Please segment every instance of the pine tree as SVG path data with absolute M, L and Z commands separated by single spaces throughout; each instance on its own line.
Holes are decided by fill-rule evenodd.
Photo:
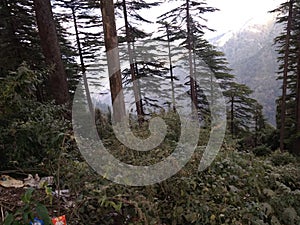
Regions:
M 297 64 L 297 69 L 296 88 L 296 136 L 293 148 L 293 152 L 296 154 L 300 155 L 300 147 L 299 149 L 300 143 L 300 5 L 299 1 L 295 3 L 295 20 L 294 27 L 296 40 L 295 44 L 296 44 Z
M 134 46 L 134 42 L 139 38 L 142 38 L 148 35 L 133 25 L 133 22 L 130 21 L 130 19 L 134 19 L 140 22 L 150 23 L 150 22 L 138 14 L 138 11 L 146 8 L 148 9 L 153 6 L 157 6 L 159 4 L 155 2 L 151 3 L 147 3 L 142 0 L 130 2 L 130 1 L 123 0 L 119 2 L 115 4 L 116 8 L 122 11 L 122 16 L 124 20 L 124 27 L 125 37 L 120 38 L 125 40 L 127 44 L 127 53 L 129 61 L 131 78 L 132 83 L 135 102 L 138 119 L 140 124 L 142 123 L 144 115 L 143 102 L 142 104 L 140 82 L 137 81 L 138 72 L 138 68 L 136 68 L 136 62 L 134 62 L 134 54 L 133 50 Z
M 47 80 L 47 86 L 49 93 L 55 100 L 57 104 L 64 104 L 69 102 L 70 98 L 69 94 L 68 89 L 67 79 L 65 69 L 62 61 L 60 48 L 57 35 L 56 28 L 52 12 L 51 4 L 50 0 L 34 0 L 34 5 L 36 16 L 39 34 L 41 41 L 41 47 L 47 64 L 53 68 Z
M 283 29 L 282 33 L 277 37 L 275 39 L 275 44 L 277 45 L 278 59 L 280 63 L 278 75 L 278 79 L 281 79 L 283 83 L 282 88 L 282 97 L 281 95 L 277 102 L 278 106 L 277 108 L 278 116 L 278 127 L 280 130 L 280 148 L 282 152 L 285 149 L 299 153 L 298 140 L 299 139 L 298 132 L 300 130 L 300 126 L 298 120 L 300 114 L 299 111 L 299 80 L 298 82 L 299 60 L 300 55 L 299 48 L 299 2 L 291 0 L 281 4 L 276 10 L 270 11 L 278 13 L 277 19 L 277 23 L 282 25 Z
M 158 28 L 159 34 L 160 35 L 153 40 L 158 40 L 161 44 L 161 49 L 166 49 L 166 53 L 164 57 L 168 58 L 169 68 L 169 76 L 165 76 L 167 77 L 165 78 L 170 80 L 171 92 L 171 98 L 172 108 L 175 113 L 176 110 L 176 106 L 175 95 L 176 97 L 175 90 L 176 86 L 175 81 L 178 81 L 178 79 L 174 74 L 174 70 L 175 66 L 172 64 L 175 64 L 172 59 L 176 53 L 176 49 L 173 43 L 175 40 L 179 39 L 177 35 L 183 35 L 179 27 L 173 26 L 166 22 L 162 21 L 158 21 L 156 22 L 162 25 Z M 184 38 L 183 36 L 180 37 Z
M 263 136 L 263 132 L 266 128 L 266 120 L 263 115 L 262 109 L 263 109 L 262 105 L 261 105 L 257 102 L 255 103 L 254 104 L 254 111 L 253 115 L 254 125 L 254 146 L 256 147 L 260 145 L 262 145 L 264 140 L 262 140 Z
M 89 110 L 91 114 L 92 118 L 94 118 L 94 109 L 90 93 L 87 79 L 86 72 L 86 67 L 84 63 L 84 61 L 80 39 L 79 34 L 77 21 L 76 14 L 76 8 L 78 8 L 74 5 L 70 5 L 71 8 L 73 20 L 75 30 L 76 40 L 78 51 L 79 56 L 80 60 L 81 70 L 82 75 L 87 99 Z
M 66 27 L 62 26 L 64 22 L 59 19 L 56 13 L 54 13 L 54 18 L 56 26 L 57 34 L 62 56 L 62 60 L 64 65 L 67 76 L 67 78 L 70 96 L 73 97 L 73 93 L 75 93 L 79 78 L 80 78 L 78 70 L 79 70 L 79 66 L 76 60 L 77 53 L 76 49 L 73 44 L 69 38 L 71 36 L 70 32 L 67 31 Z
M 224 91 L 230 88 L 230 85 L 234 76 L 230 74 L 231 70 L 227 67 L 228 63 L 225 58 L 224 53 L 219 51 L 212 45 L 206 40 L 199 36 L 198 38 L 194 37 L 195 46 L 194 49 L 195 55 L 201 60 L 201 64 L 197 66 L 202 72 L 198 75 L 201 76 L 202 89 L 202 93 L 198 96 L 198 106 L 202 115 L 206 118 L 205 121 L 208 122 L 210 121 L 210 110 L 218 110 L 213 106 L 217 105 L 216 93 L 217 89 Z M 202 101 L 199 102 L 200 98 Z
M 195 79 L 195 74 L 194 74 L 197 69 L 193 67 L 195 66 L 195 62 L 194 47 L 195 47 L 194 38 L 195 37 L 202 33 L 203 35 L 203 30 L 207 27 L 199 22 L 204 19 L 201 14 L 208 12 L 212 12 L 216 10 L 216 8 L 206 6 L 206 3 L 189 0 L 186 0 L 183 4 L 178 7 L 167 12 L 160 16 L 159 19 L 162 22 L 171 24 L 175 26 L 182 27 L 185 23 L 185 29 L 180 31 L 183 32 L 184 36 L 182 44 L 188 51 L 188 60 L 189 78 L 190 92 L 192 103 L 196 106 L 198 105 L 197 94 L 197 90 Z M 179 39 L 183 36 L 178 36 Z
M 139 88 L 141 97 L 141 102 L 144 112 L 143 110 L 145 116 L 150 114 L 158 109 L 160 110 L 165 107 L 165 104 L 168 104 L 168 93 L 164 88 L 166 77 L 168 70 L 165 66 L 165 61 L 160 52 L 160 46 L 157 41 L 147 40 L 142 41 L 136 41 L 134 45 L 134 55 L 135 73 L 137 74 L 137 78 L 136 82 L 140 83 L 139 84 Z M 130 67 L 122 71 L 124 83 L 127 90 L 132 90 L 132 80 L 128 78 L 131 76 Z
M 69 25 L 72 29 L 71 33 L 69 33 L 69 37 L 71 35 L 77 36 L 76 34 L 74 22 L 74 15 L 76 21 L 78 36 L 80 40 L 81 46 L 81 56 L 83 60 L 86 70 L 95 70 L 99 71 L 99 68 L 94 68 L 97 60 L 99 60 L 99 51 L 102 46 L 103 48 L 104 42 L 102 37 L 103 35 L 101 17 L 101 13 L 98 2 L 93 0 L 86 0 L 82 1 L 74 0 L 55 0 L 54 5 L 56 8 L 55 14 L 59 21 L 63 22 Z M 77 40 L 76 43 L 77 46 Z
M 239 134 L 240 135 L 246 132 L 250 131 L 253 120 L 252 120 L 254 112 L 256 101 L 249 96 L 253 91 L 243 84 L 239 84 L 231 81 L 230 88 L 224 91 L 224 95 L 228 98 L 228 114 L 229 130 L 232 136 L 235 137 Z
M 118 46 L 118 41 L 116 27 L 113 0 L 101 0 L 101 5 L 100 3 L 101 8 L 103 25 L 105 45 L 106 50 L 107 54 L 108 67 L 110 86 L 111 96 L 113 108 L 113 115 L 115 122 L 121 122 L 125 115 L 125 108 L 124 97 L 122 87 L 122 81 L 120 67 L 119 52 L 116 50 Z M 115 71 L 117 67 L 119 69 L 116 71 Z
M 37 26 L 34 8 L 32 0 L 10 1 L 0 1 L 0 43 L 1 47 L 0 58 L 0 76 L 6 76 L 9 71 L 14 71 L 25 61 L 27 65 L 30 69 L 43 71 L 47 66 L 45 62 L 41 47 L 40 39 Z M 76 65 L 70 45 L 68 40 L 65 38 L 63 29 L 59 29 L 62 27 L 55 20 L 58 33 L 59 33 L 59 41 L 63 48 L 61 52 L 66 66 L 73 70 L 72 73 L 70 70 L 70 78 L 74 73 L 73 69 Z M 40 102 L 47 100 L 45 92 L 47 86 L 46 86 L 45 82 L 36 87 L 37 91 L 36 95 Z
M 282 91 L 281 108 L 281 112 L 280 121 L 281 119 L 280 128 L 280 150 L 284 152 L 285 127 L 287 125 L 285 124 L 286 116 L 286 101 L 287 89 L 288 75 L 289 69 L 288 71 L 289 63 L 289 55 L 291 30 L 292 22 L 292 17 L 293 9 L 292 11 L 293 5 L 293 0 L 290 0 L 288 4 L 288 10 L 287 23 L 286 32 L 285 43 L 283 69 L 283 80 Z
M 20 66 L 22 62 L 26 61 L 28 65 L 34 69 L 36 69 L 42 65 L 43 57 L 41 53 L 40 44 L 36 26 L 33 8 L 33 2 L 28 0 L 23 0 L 19 1 L 13 0 L 2 0 L 0 3 L 0 44 L 1 48 L 0 55 L 0 77 L 7 76 L 9 71 L 14 71 Z
M 100 58 L 102 51 L 103 44 L 104 46 L 101 16 L 101 12 L 99 2 L 92 0 L 86 0 L 82 1 L 74 0 L 56 0 L 54 4 L 57 7 L 56 14 L 60 21 L 64 21 L 65 24 L 70 24 L 68 25 L 74 29 L 70 30 L 69 36 L 76 40 L 76 50 L 80 63 L 80 72 L 78 73 L 77 79 L 82 78 L 86 93 L 89 108 L 92 114 L 94 113 L 94 108 L 91 95 L 90 86 L 95 87 L 102 86 L 99 80 L 99 73 L 104 70 L 99 62 L 104 61 Z

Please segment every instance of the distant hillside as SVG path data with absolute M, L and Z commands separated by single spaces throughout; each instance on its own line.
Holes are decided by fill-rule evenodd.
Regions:
M 257 21 L 254 19 L 249 20 L 244 26 L 237 30 L 228 32 L 218 36 L 210 40 L 213 44 L 217 46 L 224 52 L 233 71 L 236 76 L 238 82 L 246 84 L 254 91 L 253 97 L 257 99 L 263 106 L 265 115 L 269 122 L 275 125 L 275 120 L 276 110 L 275 101 L 280 92 L 280 83 L 276 79 L 276 72 L 278 67 L 277 60 L 277 56 L 273 42 L 274 37 L 278 34 L 280 29 L 275 25 L 273 16 L 269 16 L 265 22 Z

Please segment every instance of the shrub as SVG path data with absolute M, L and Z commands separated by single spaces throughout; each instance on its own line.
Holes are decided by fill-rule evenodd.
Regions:
M 272 152 L 270 148 L 264 145 L 260 145 L 262 146 L 259 146 L 253 149 L 253 152 L 255 156 L 266 156 L 271 154 Z
M 41 162 L 45 159 L 51 160 L 56 157 L 62 142 L 65 133 L 70 123 L 65 120 L 63 116 L 66 110 L 62 106 L 58 106 L 51 102 L 42 102 L 38 101 L 36 95 L 37 88 L 43 81 L 43 72 L 30 70 L 26 64 L 22 64 L 17 71 L 11 73 L 1 82 L 0 87 L 2 91 L 0 95 L 0 137 L 1 141 L 0 150 L 1 160 L 0 167 L 7 168 L 11 162 L 22 167 L 31 167 Z
M 271 160 L 274 165 L 277 166 L 282 166 L 287 164 L 296 162 L 296 158 L 294 156 L 287 152 L 283 153 L 282 153 L 278 151 L 279 152 L 275 152 L 271 157 Z
M 44 221 L 44 225 L 49 225 L 52 223 L 51 222 L 47 208 L 42 204 L 33 200 L 33 193 L 34 189 L 28 189 L 22 198 L 23 205 L 24 206 L 14 212 L 7 215 L 6 216 L 3 225 L 26 225 L 33 221 L 35 217 L 37 217 Z

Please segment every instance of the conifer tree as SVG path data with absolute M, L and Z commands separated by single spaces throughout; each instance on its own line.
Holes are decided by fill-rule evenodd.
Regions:
M 164 86 L 166 82 L 166 75 L 169 69 L 165 67 L 165 61 L 161 54 L 159 48 L 162 46 L 157 45 L 157 41 L 147 40 L 137 41 L 134 45 L 134 58 L 135 72 L 138 76 L 137 75 L 137 80 L 139 87 L 141 98 L 141 103 L 143 107 L 144 115 L 150 115 L 148 114 L 155 111 L 164 108 L 164 105 L 167 104 L 169 98 Z M 129 67 L 122 72 L 124 83 L 128 90 L 132 90 L 132 80 L 127 78 L 131 75 Z
M 99 72 L 101 71 L 101 67 L 99 63 L 100 60 L 101 50 L 104 44 L 101 17 L 101 13 L 99 3 L 95 1 L 86 0 L 82 1 L 74 0 L 55 0 L 54 5 L 56 9 L 55 11 L 55 15 L 58 19 L 60 21 L 66 24 L 70 27 L 68 36 L 76 40 L 75 43 L 77 55 L 80 60 L 80 67 L 81 73 L 78 78 L 82 76 L 83 69 L 86 73 L 87 78 L 95 87 L 99 82 Z M 78 44 L 80 44 L 80 51 L 79 49 Z M 91 81 L 96 80 L 96 83 Z
M 193 56 L 194 52 L 193 51 L 195 44 L 193 38 L 197 35 L 193 32 L 198 32 L 203 34 L 203 29 L 208 28 L 199 22 L 204 20 L 202 14 L 206 12 L 212 12 L 216 10 L 216 8 L 206 6 L 207 3 L 190 0 L 185 0 L 183 4 L 178 7 L 167 12 L 160 16 L 159 20 L 176 26 L 181 27 L 185 24 L 185 29 L 181 29 L 182 32 L 184 32 L 185 36 L 182 44 L 187 48 L 188 52 L 188 57 L 189 79 L 190 91 L 192 103 L 196 106 L 198 105 L 195 77 L 194 74 L 197 69 L 194 68 L 195 56 Z
M 215 96 L 217 89 L 224 91 L 228 90 L 234 76 L 230 73 L 231 69 L 228 68 L 228 63 L 225 58 L 224 53 L 217 50 L 217 49 L 201 36 L 198 37 L 194 37 L 194 41 L 195 45 L 194 49 L 195 55 L 201 63 L 201 64 L 197 66 L 201 71 L 199 75 L 201 77 L 202 89 L 202 93 L 199 95 L 198 105 L 201 113 L 208 119 L 204 120 L 209 123 L 210 110 L 218 110 L 214 108 L 217 100 Z M 200 98 L 203 102 L 199 102 Z M 205 104 L 206 101 L 207 107 Z M 210 106 L 208 109 L 208 105 Z
M 299 93 L 300 95 L 298 75 L 299 68 L 299 58 L 300 54 L 299 49 L 300 46 L 299 41 L 299 2 L 292 0 L 283 3 L 277 8 L 271 12 L 278 13 L 277 19 L 277 23 L 282 25 L 283 29 L 281 34 L 275 38 L 275 43 L 277 47 L 279 65 L 278 78 L 282 80 L 282 96 L 277 100 L 278 105 L 277 110 L 278 115 L 277 118 L 277 126 L 280 131 L 280 147 L 281 151 L 288 150 L 299 154 L 299 136 L 300 126 L 298 120 L 300 114 L 299 111 Z
M 255 103 L 254 104 L 254 111 L 253 115 L 254 125 L 254 146 L 256 147 L 262 144 L 263 144 L 262 136 L 263 136 L 262 132 L 266 129 L 266 120 L 263 115 L 262 111 L 263 107 L 257 102 Z
M 42 57 L 40 46 L 35 20 L 33 6 L 33 2 L 29 0 L 23 0 L 19 1 L 13 0 L 2 0 L 0 3 L 0 44 L 1 48 L 0 55 L 0 77 L 7 76 L 9 71 L 15 71 L 21 64 L 24 60 L 29 65 L 35 69 L 43 64 L 42 62 L 43 55 Z
M 41 41 L 41 46 L 46 62 L 49 66 L 53 66 L 53 71 L 51 71 L 49 76 L 47 80 L 47 87 L 49 90 L 49 94 L 55 99 L 56 103 L 60 104 L 64 104 L 69 102 L 70 98 L 68 90 L 68 86 L 67 81 L 66 72 L 62 61 L 60 48 L 53 16 L 51 3 L 50 0 L 34 0 L 34 5 L 36 16 L 39 34 Z
M 300 5 L 299 1 L 295 3 L 295 14 L 294 21 L 295 19 L 294 27 L 296 40 L 295 43 L 296 47 L 297 63 L 296 90 L 296 135 L 293 150 L 294 153 L 300 155 L 300 147 L 299 149 L 300 143 Z
M 157 23 L 161 24 L 158 30 L 159 32 L 159 36 L 154 39 L 158 41 L 161 43 L 161 49 L 166 49 L 166 53 L 164 57 L 168 58 L 169 68 L 169 76 L 166 76 L 166 79 L 169 79 L 171 84 L 170 83 L 171 89 L 171 96 L 172 108 L 174 112 L 176 111 L 175 90 L 176 86 L 175 81 L 179 81 L 178 80 L 174 73 L 175 63 L 173 62 L 173 58 L 176 53 L 176 49 L 173 43 L 175 40 L 179 39 L 178 36 L 179 34 L 183 39 L 183 33 L 180 29 L 179 27 L 173 26 L 170 24 L 166 22 L 162 21 L 157 21 Z
M 96 83 L 99 83 L 99 75 L 98 75 L 101 70 L 98 63 L 99 59 L 99 53 L 103 45 L 102 30 L 101 14 L 99 5 L 96 1 L 84 0 L 86 1 L 70 0 L 57 0 L 56 5 L 64 9 L 64 17 L 66 12 L 69 13 L 67 20 L 73 25 L 74 29 L 73 34 L 76 38 L 76 42 L 77 50 L 80 62 L 80 68 L 81 72 L 80 74 L 82 78 L 86 94 L 89 109 L 93 117 L 94 112 L 94 108 L 90 91 L 89 84 L 88 80 L 92 79 L 94 74 L 97 74 Z M 95 85 L 95 82 L 91 84 Z
M 115 3 L 116 8 L 120 10 L 124 21 L 124 29 L 120 28 L 124 33 L 124 37 L 121 37 L 121 41 L 123 38 L 127 44 L 127 52 L 130 68 L 131 81 L 135 102 L 139 123 L 142 123 L 144 115 L 143 102 L 142 104 L 140 82 L 138 82 L 138 73 L 137 75 L 138 70 L 136 62 L 134 60 L 135 56 L 133 51 L 134 43 L 137 39 L 146 37 L 148 35 L 132 24 L 134 23 L 129 20 L 136 20 L 140 23 L 143 22 L 150 23 L 150 22 L 138 14 L 138 11 L 144 9 L 148 9 L 153 6 L 157 6 L 158 4 L 157 2 L 149 3 L 144 2 L 146 1 L 140 0 L 131 2 L 131 1 L 122 0 Z
M 75 30 L 76 40 L 78 51 L 79 56 L 80 60 L 81 70 L 82 75 L 85 89 L 87 99 L 89 110 L 91 114 L 92 118 L 94 118 L 94 109 L 90 93 L 87 79 L 86 72 L 86 67 L 84 61 L 80 39 L 79 34 L 77 21 L 76 10 L 77 7 L 74 5 L 70 5 L 71 8 L 73 20 Z
M 115 122 L 121 122 L 125 115 L 125 107 L 122 83 L 121 73 L 120 69 L 115 70 L 120 67 L 119 52 L 117 51 L 118 43 L 117 33 L 116 28 L 114 7 L 113 0 L 101 0 L 100 4 L 101 8 L 103 25 L 105 45 L 106 50 L 107 54 L 108 63 L 108 67 L 110 86 L 111 96 L 113 108 L 113 114 Z
M 14 71 L 25 61 L 28 67 L 34 70 L 44 70 L 47 66 L 45 62 L 41 47 L 40 39 L 37 26 L 33 2 L 32 0 L 10 1 L 0 1 L 0 43 L 1 47 L 0 58 L 0 76 L 6 76 L 9 71 Z M 61 52 L 66 64 L 70 69 L 75 63 L 74 58 L 71 57 L 72 53 L 69 43 L 65 38 L 63 29 L 60 29 L 60 24 L 55 21 L 56 28 L 59 34 L 58 40 L 63 48 Z M 47 85 L 44 83 L 38 85 L 36 94 L 40 102 L 46 100 L 46 96 L 45 92 Z M 74 72 L 70 73 L 73 77 Z
M 62 60 L 64 65 L 67 76 L 69 91 L 71 98 L 76 89 L 78 82 L 79 78 L 80 78 L 78 70 L 79 70 L 79 66 L 77 62 L 76 61 L 77 52 L 75 47 L 70 39 L 71 33 L 67 31 L 66 27 L 62 26 L 64 22 L 59 19 L 56 13 L 54 13 L 54 18 L 56 26 L 57 34 L 62 56 Z
M 249 96 L 253 91 L 243 84 L 239 84 L 232 81 L 228 90 L 224 91 L 224 95 L 228 98 L 228 114 L 229 130 L 232 136 L 235 137 L 239 134 L 250 131 L 251 127 L 253 123 L 253 118 L 256 101 Z

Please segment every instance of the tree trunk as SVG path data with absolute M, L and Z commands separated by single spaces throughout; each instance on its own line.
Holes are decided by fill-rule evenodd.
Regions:
M 190 25 L 190 17 L 189 4 L 189 0 L 186 0 L 186 8 L 187 32 L 187 42 L 189 59 L 190 81 L 191 96 L 192 102 L 193 103 L 197 111 L 197 102 L 196 93 L 195 82 L 193 65 L 192 50 L 192 43 Z
M 61 54 L 54 20 L 52 12 L 50 0 L 34 0 L 34 5 L 39 34 L 41 41 L 41 47 L 46 60 L 46 62 L 49 66 L 53 67 L 48 78 L 47 82 L 47 86 L 49 94 L 55 101 L 58 104 L 63 104 L 68 103 L 70 99 L 68 90 L 67 77 L 65 69 L 62 61 Z
M 134 95 L 137 113 L 139 123 L 140 125 L 143 121 L 144 114 L 142 104 L 142 99 L 140 99 L 141 96 L 139 95 L 140 91 L 139 81 L 138 83 L 137 80 L 135 72 L 135 67 L 133 59 L 133 54 L 131 46 L 131 44 L 129 43 L 133 42 L 133 38 L 130 31 L 128 19 L 127 14 L 126 2 L 127 1 L 123 0 L 122 4 L 123 8 L 123 13 L 125 25 L 126 35 L 126 39 L 128 50 L 129 59 L 131 76 L 132 80 Z
M 167 36 L 168 49 L 168 53 L 170 68 L 169 66 L 170 70 L 171 85 L 172 99 L 172 107 L 174 112 L 176 112 L 175 94 L 174 81 L 173 69 L 172 62 L 171 50 L 170 41 L 170 37 L 169 28 L 168 24 L 165 24 L 166 28 Z
M 231 134 L 233 138 L 235 136 L 234 132 L 235 134 L 234 129 L 234 95 L 232 95 L 231 98 L 231 119 L 230 121 L 231 125 L 230 129 L 231 127 Z
M 91 114 L 91 116 L 94 120 L 94 109 L 90 93 L 87 79 L 86 74 L 86 70 L 83 58 L 82 52 L 79 35 L 78 29 L 76 16 L 75 11 L 75 9 L 72 5 L 71 7 L 72 13 L 74 26 L 75 30 L 77 46 L 80 60 L 82 75 L 83 80 L 86 94 L 88 106 Z
M 280 119 L 281 119 L 280 132 L 280 151 L 283 152 L 284 150 L 285 129 L 286 109 L 286 99 L 288 70 L 289 63 L 288 63 L 290 51 L 289 52 L 290 42 L 291 30 L 292 20 L 293 4 L 293 0 L 290 0 L 289 4 L 289 8 L 287 25 L 286 34 L 285 47 L 284 60 L 283 77 L 282 96 L 281 110 L 281 114 Z
M 297 134 L 295 142 L 293 152 L 298 155 L 300 155 L 300 33 L 298 36 L 298 51 L 297 74 L 297 84 L 296 89 L 297 87 L 296 94 L 296 124 L 296 134 Z
M 118 46 L 118 41 L 116 27 L 114 9 L 114 5 L 113 0 L 101 0 L 100 4 L 101 8 L 103 25 L 104 33 L 105 46 L 107 55 L 108 66 L 110 86 L 111 96 L 113 108 L 113 117 L 115 122 L 121 122 L 125 115 L 125 108 L 124 97 L 122 87 L 122 80 L 121 76 L 119 55 Z
M 254 146 L 257 147 L 258 145 L 258 133 L 261 128 L 260 129 L 258 122 L 259 124 L 259 117 L 260 111 L 259 113 L 258 103 L 256 103 L 255 106 L 255 113 L 254 120 L 255 124 L 254 131 L 255 131 L 254 138 Z

